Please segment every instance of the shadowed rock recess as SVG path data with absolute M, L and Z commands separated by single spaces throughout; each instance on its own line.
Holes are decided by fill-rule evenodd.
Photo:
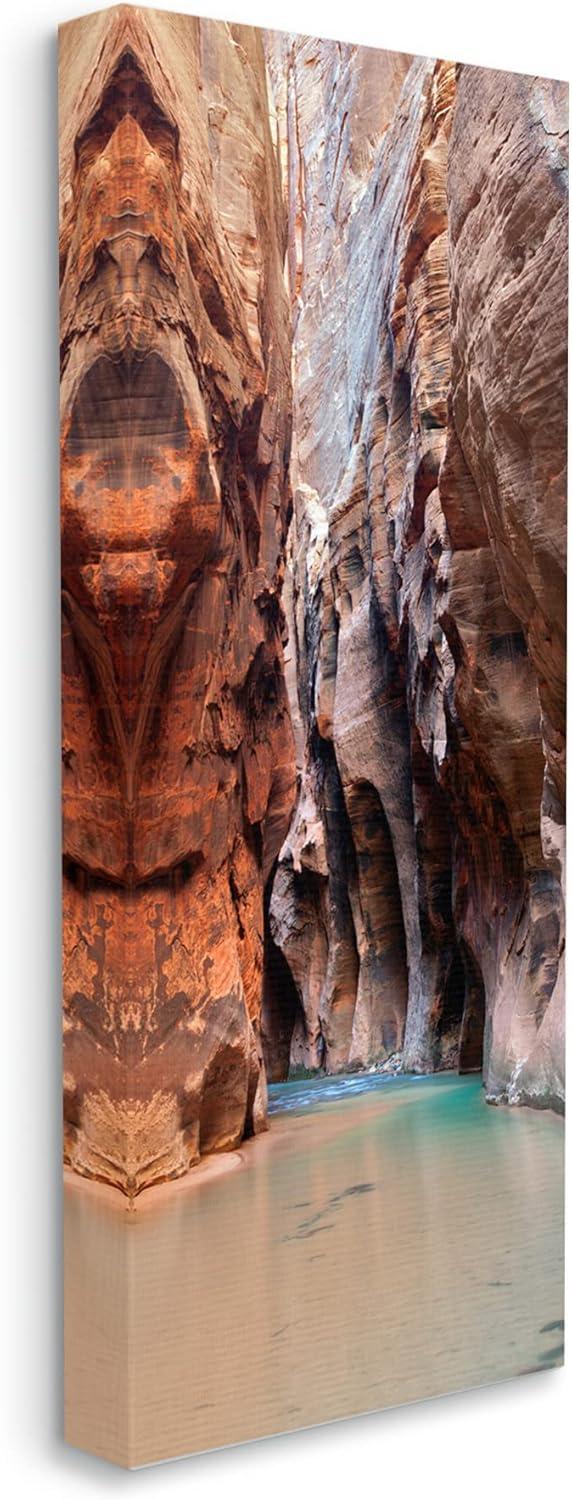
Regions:
M 567 88 L 557 83 L 121 6 L 61 28 L 61 460 L 63 635 L 64 959 L 66 1159 L 78 1170 L 134 1193 L 265 1127 L 267 1078 L 283 1079 L 291 1068 L 480 1069 L 489 1099 L 563 1108 L 563 1093 Z

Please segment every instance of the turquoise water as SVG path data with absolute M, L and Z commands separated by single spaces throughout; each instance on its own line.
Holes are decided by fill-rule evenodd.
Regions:
M 425 1086 L 434 1087 L 440 1080 L 431 1075 L 396 1075 L 373 1073 L 329 1075 L 319 1075 L 312 1078 L 288 1081 L 268 1086 L 269 1116 L 295 1111 L 299 1113 L 322 1106 L 327 1107 L 341 1101 L 356 1099 L 365 1094 L 376 1094 L 389 1090 L 389 1094 L 395 1097 L 405 1089 L 419 1089 Z M 441 1079 L 450 1084 L 449 1075 L 440 1075 Z
M 563 1121 L 550 1113 L 492 1108 L 485 1103 L 478 1077 L 395 1078 L 356 1076 L 285 1084 L 271 1089 L 272 1129 L 223 1163 L 224 1175 L 192 1175 L 188 1185 L 143 1195 L 135 1215 L 120 1214 L 80 1187 L 68 1191 L 66 1211 L 67 1299 L 66 1335 L 68 1435 L 81 1443 L 93 1405 L 93 1374 L 109 1393 L 108 1421 L 117 1432 L 118 1456 L 131 1463 L 143 1463 L 544 1369 L 561 1363 L 563 1352 Z M 112 1371 L 129 1366 L 129 1388 L 119 1392 Z

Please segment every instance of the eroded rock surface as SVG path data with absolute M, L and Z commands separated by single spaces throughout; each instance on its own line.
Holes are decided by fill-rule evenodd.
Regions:
M 489 1098 L 562 1107 L 565 634 L 566 89 L 560 84 L 121 6 L 61 29 L 61 429 L 66 1156 L 75 1168 L 134 1193 L 265 1126 L 267 1077 L 284 1078 L 290 1067 L 480 1068 Z
M 293 743 L 284 683 L 281 589 L 289 497 L 288 469 L 291 418 L 289 313 L 283 278 L 284 216 L 269 120 L 265 60 L 259 32 L 121 7 L 64 27 L 61 42 L 61 435 L 62 453 L 64 930 L 66 1151 L 74 1167 L 134 1192 L 151 1181 L 182 1172 L 204 1152 L 229 1148 L 266 1123 L 266 1094 L 259 1028 L 263 956 L 263 888 L 287 829 L 293 798 Z
M 567 95 L 563 85 L 299 38 L 270 38 L 268 48 L 289 214 L 289 279 L 293 314 L 294 514 L 289 545 L 294 579 L 287 606 L 296 657 L 299 795 L 271 894 L 269 927 L 294 983 L 288 999 L 291 1061 L 330 1069 L 377 1064 L 398 1050 L 406 1069 L 483 1068 L 489 1098 L 563 1105 L 562 955 L 563 951 L 565 439 Z M 288 1050 L 283 1026 L 275 1045 L 276 996 L 270 973 L 263 1025 L 269 1071 L 282 1077 Z

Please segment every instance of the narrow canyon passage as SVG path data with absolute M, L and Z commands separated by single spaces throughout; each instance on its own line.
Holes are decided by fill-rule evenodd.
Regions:
M 481 1071 L 487 1099 L 563 1110 L 565 624 L 566 88 L 554 82 L 121 6 L 64 28 L 61 53 L 61 478 L 63 629 L 64 976 L 66 1160 L 77 1172 L 112 1184 L 131 1197 L 266 1129 L 267 1087 L 297 1073 Z
M 488 1099 L 563 1107 L 563 722 L 552 688 L 564 682 L 564 488 L 554 478 L 554 446 L 564 455 L 566 91 L 557 84 L 526 80 L 485 71 L 272 34 L 267 43 L 277 144 L 288 211 L 288 275 L 292 313 L 293 444 L 290 468 L 293 496 L 284 596 L 292 662 L 287 677 L 297 750 L 298 800 L 270 895 L 270 930 L 288 965 L 298 1000 L 288 1067 L 482 1071 Z M 285 1048 L 275 998 L 262 1029 L 269 1075 L 287 1077 Z M 345 808 L 338 840 L 328 825 L 324 746 Z M 341 921 L 333 849 L 342 843 L 347 908 Z M 287 984 L 289 1015 L 296 1013 L 293 991 Z M 551 337 L 542 333 L 541 304 Z

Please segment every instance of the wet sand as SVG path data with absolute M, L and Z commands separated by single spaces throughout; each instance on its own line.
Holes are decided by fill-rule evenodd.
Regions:
M 131 1213 L 119 1194 L 75 1181 L 66 1185 L 66 1426 L 68 1441 L 133 1466 L 497 1380 L 563 1362 L 563 1121 L 549 1113 L 491 1108 L 485 1104 L 478 1079 L 448 1076 L 419 1080 L 351 1079 L 292 1084 L 273 1091 L 271 1131 L 226 1158 L 216 1158 L 182 1182 L 142 1194 Z

